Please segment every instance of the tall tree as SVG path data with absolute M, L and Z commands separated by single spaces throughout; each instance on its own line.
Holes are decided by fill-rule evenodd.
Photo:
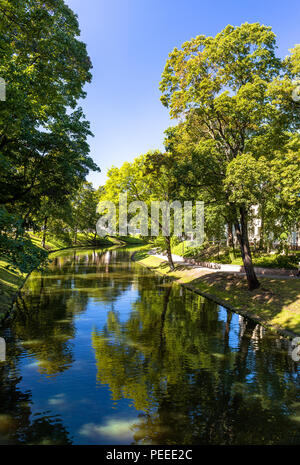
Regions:
M 185 117 L 185 126 L 197 131 L 196 140 L 192 149 L 199 182 L 203 189 L 211 190 L 212 200 L 227 205 L 235 226 L 250 290 L 260 287 L 254 271 L 248 235 L 248 220 L 250 204 L 243 194 L 244 183 L 248 184 L 247 162 L 251 161 L 253 171 L 255 163 L 262 165 L 260 157 L 273 158 L 274 148 L 279 149 L 285 145 L 290 137 L 287 131 L 295 131 L 299 125 L 297 104 L 292 101 L 292 80 L 297 62 L 296 58 L 284 62 L 275 56 L 275 35 L 270 28 L 258 23 L 250 24 L 246 23 L 238 27 L 228 26 L 214 37 L 198 36 L 190 41 L 184 43 L 181 50 L 175 48 L 167 61 L 160 86 L 162 103 L 170 109 L 170 114 L 172 118 Z M 234 168 L 241 167 L 233 183 L 227 180 L 228 172 L 233 182 Z M 236 186 L 242 193 L 236 197 Z
M 6 87 L 6 101 L 0 102 L 0 209 L 16 218 L 11 230 L 18 230 L 19 236 L 24 233 L 24 226 L 34 217 L 39 216 L 39 210 L 45 206 L 45 199 L 50 210 L 54 211 L 58 203 L 65 203 L 82 183 L 90 170 L 100 170 L 89 156 L 88 137 L 92 135 L 89 124 L 77 102 L 85 96 L 84 85 L 91 80 L 91 62 L 87 54 L 86 47 L 78 38 L 80 33 L 77 17 L 63 0 L 0 0 L 0 49 L 1 53 L 0 76 L 4 79 Z M 22 229 L 18 226 L 19 220 L 15 212 L 23 219 Z
M 78 231 L 82 232 L 88 237 L 90 232 L 94 234 L 94 241 L 97 235 L 96 226 L 97 221 L 96 214 L 99 196 L 97 191 L 93 187 L 91 183 L 85 182 L 78 191 L 75 196 L 72 203 L 72 227 L 74 234 L 74 242 L 76 245 L 77 239 L 77 235 Z
M 164 209 L 164 204 L 157 205 L 161 208 L 162 215 L 155 217 L 152 213 L 151 202 L 166 202 L 170 204 L 174 201 L 183 199 L 184 180 L 180 180 L 176 175 L 176 160 L 172 154 L 167 152 L 162 154 L 160 151 L 152 151 L 138 157 L 131 163 L 127 162 L 122 165 L 120 169 L 113 167 L 108 173 L 108 179 L 104 187 L 105 188 L 100 200 L 109 200 L 115 203 L 117 208 L 119 204 L 119 195 L 123 193 L 127 195 L 128 203 L 136 201 L 144 203 L 147 208 L 145 222 L 149 224 L 148 233 L 152 223 L 157 229 L 159 234 L 163 235 L 165 240 L 168 260 L 171 269 L 174 270 L 174 265 L 171 252 L 171 238 L 174 233 L 174 217 L 175 211 L 172 207 L 170 210 L 170 229 L 163 220 L 167 220 L 168 215 L 168 211 Z M 132 216 L 129 211 L 128 220 Z
M 0 25 L 1 31 L 0 44 L 1 52 L 0 75 L 6 81 L 6 102 L 0 102 L 0 162 L 1 170 L 0 193 L 0 203 L 10 205 L 22 200 L 26 203 L 35 202 L 43 195 L 51 196 L 51 190 L 61 191 L 63 195 L 70 185 L 82 182 L 89 170 L 97 168 L 89 156 L 89 147 L 86 139 L 91 134 L 88 123 L 84 118 L 81 108 L 77 108 L 78 98 L 85 98 L 84 85 L 91 80 L 91 63 L 84 44 L 78 40 L 80 32 L 76 15 L 66 6 L 63 0 L 0 0 Z

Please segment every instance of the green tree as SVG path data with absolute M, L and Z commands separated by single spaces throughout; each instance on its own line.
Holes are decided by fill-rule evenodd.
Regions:
M 47 254 L 39 248 L 32 244 L 31 240 L 26 234 L 22 225 L 22 220 L 17 216 L 8 212 L 5 208 L 0 206 L 0 256 L 8 262 L 8 266 L 18 267 L 21 272 L 27 273 L 38 266 L 43 261 L 47 258 Z
M 275 54 L 275 35 L 270 28 L 257 23 L 251 24 L 246 23 L 238 27 L 228 26 L 214 37 L 198 36 L 190 41 L 184 43 L 181 50 L 175 48 L 167 61 L 160 86 L 162 103 L 169 108 L 171 117 L 185 116 L 185 120 L 182 125 L 190 135 L 189 142 L 184 148 L 184 152 L 192 152 L 193 171 L 197 173 L 198 184 L 208 193 L 211 202 L 218 202 L 227 206 L 230 219 L 234 224 L 242 255 L 249 286 L 251 290 L 260 286 L 253 267 L 248 235 L 249 209 L 252 201 L 257 200 L 252 193 L 252 187 L 256 188 L 259 179 L 255 172 L 260 173 L 265 160 L 273 159 L 275 147 L 278 151 L 285 146 L 290 137 L 289 131 L 295 131 L 299 126 L 299 109 L 291 97 L 293 88 L 292 79 L 298 69 L 298 60 L 294 51 L 289 60 L 281 61 Z M 248 164 L 251 172 L 250 180 L 248 180 Z
M 38 210 L 37 215 L 37 222 L 39 222 L 41 226 L 42 234 L 42 239 L 41 244 L 43 248 L 46 248 L 46 241 L 48 233 L 52 234 L 58 238 L 65 238 L 69 236 L 69 234 L 63 234 L 64 232 L 66 233 L 68 229 L 70 229 L 72 221 L 72 212 L 70 200 L 68 197 L 63 198 L 59 199 L 44 197 Z M 59 223 L 59 231 L 55 235 L 57 223 Z
M 170 210 L 170 228 L 168 229 L 161 216 L 155 219 L 151 209 L 151 202 L 167 202 L 171 204 L 174 201 L 184 199 L 184 182 L 177 176 L 176 167 L 176 160 L 172 154 L 167 152 L 163 153 L 159 151 L 152 151 L 136 158 L 132 163 L 126 162 L 119 168 L 113 167 L 108 173 L 108 179 L 104 187 L 104 191 L 101 200 L 109 200 L 115 203 L 118 208 L 119 202 L 119 195 L 123 193 L 127 194 L 128 203 L 136 201 L 144 203 L 147 207 L 146 217 L 143 219 L 148 222 L 147 235 L 152 222 L 159 230 L 159 234 L 164 236 L 166 246 L 168 261 L 171 269 L 174 269 L 174 265 L 171 252 L 171 239 L 174 233 L 174 217 L 175 211 L 172 207 Z
M 74 243 L 77 244 L 77 232 L 79 231 L 85 234 L 88 240 L 90 232 L 93 232 L 95 241 L 97 234 L 96 227 L 97 219 L 96 214 L 98 202 L 99 194 L 93 187 L 91 183 L 85 182 L 77 192 L 72 202 L 72 227 L 74 235 Z
M 58 203 L 65 204 L 68 198 L 82 183 L 90 170 L 100 170 L 89 156 L 88 137 L 92 135 L 89 123 L 85 118 L 82 110 L 77 104 L 78 100 L 85 97 L 84 85 L 91 80 L 91 63 L 87 53 L 85 44 L 78 39 L 80 32 L 77 17 L 63 0 L 0 0 L 0 46 L 1 52 L 0 75 L 6 81 L 6 102 L 0 102 L 0 205 L 5 205 L 8 213 L 23 219 L 23 229 L 39 215 L 39 209 L 46 207 L 53 211 Z
M 1 24 L 2 31 L 0 45 L 2 52 L 0 68 L 0 76 L 6 80 L 7 102 L 1 102 L 0 113 L 0 161 L 2 175 L 0 185 L 0 202 L 6 204 L 15 202 L 26 197 L 27 205 L 32 196 L 36 198 L 43 194 L 50 196 L 53 189 L 64 191 L 70 183 L 83 180 L 89 169 L 97 169 L 88 155 L 89 149 L 86 139 L 91 134 L 89 127 L 80 108 L 76 108 L 77 100 L 86 96 L 82 86 L 91 79 L 90 69 L 91 65 L 84 44 L 77 39 L 80 33 L 77 18 L 62 0 L 32 1 L 13 0 L 8 2 L 2 0 L 0 4 Z

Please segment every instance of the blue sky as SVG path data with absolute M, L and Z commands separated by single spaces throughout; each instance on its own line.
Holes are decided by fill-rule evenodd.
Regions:
M 299 42 L 300 2 L 293 0 L 284 1 L 254 0 L 215 1 L 180 0 L 66 0 L 67 4 L 78 14 L 81 31 L 81 39 L 85 42 L 93 64 L 93 81 L 86 88 L 88 94 L 82 105 L 95 137 L 90 140 L 91 155 L 101 169 L 101 173 L 91 173 L 87 178 L 97 187 L 105 183 L 107 170 L 113 165 L 118 166 L 149 150 L 163 147 L 164 130 L 175 122 L 169 119 L 168 111 L 160 104 L 159 82 L 168 54 L 176 47 L 180 47 L 183 42 L 200 34 L 215 35 L 228 24 L 239 25 L 245 22 L 259 22 L 271 26 L 277 36 L 278 54 L 286 57 L 289 49 Z

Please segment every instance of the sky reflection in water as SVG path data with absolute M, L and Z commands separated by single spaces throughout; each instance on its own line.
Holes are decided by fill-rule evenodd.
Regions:
M 7 343 L 7 362 L 0 364 L 0 444 L 244 444 L 300 444 L 299 366 L 288 356 L 286 342 L 251 322 L 191 292 L 172 284 L 130 261 L 130 250 L 81 250 L 60 251 L 46 272 L 33 274 L 17 303 L 13 321 L 0 331 Z

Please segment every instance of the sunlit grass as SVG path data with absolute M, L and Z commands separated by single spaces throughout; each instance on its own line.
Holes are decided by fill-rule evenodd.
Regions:
M 209 270 L 199 269 L 178 264 L 173 272 L 171 271 L 168 264 L 161 259 L 151 256 L 144 252 L 138 252 L 135 256 L 135 260 L 153 270 L 161 274 L 166 275 L 175 280 L 181 284 L 185 284 L 224 303 L 224 305 L 238 312 L 251 316 L 267 326 L 277 329 L 285 329 L 300 335 L 300 279 L 273 279 L 265 277 L 259 278 L 261 285 L 259 289 L 250 292 L 248 289 L 246 278 L 242 276 L 237 276 L 227 273 L 216 273 Z

